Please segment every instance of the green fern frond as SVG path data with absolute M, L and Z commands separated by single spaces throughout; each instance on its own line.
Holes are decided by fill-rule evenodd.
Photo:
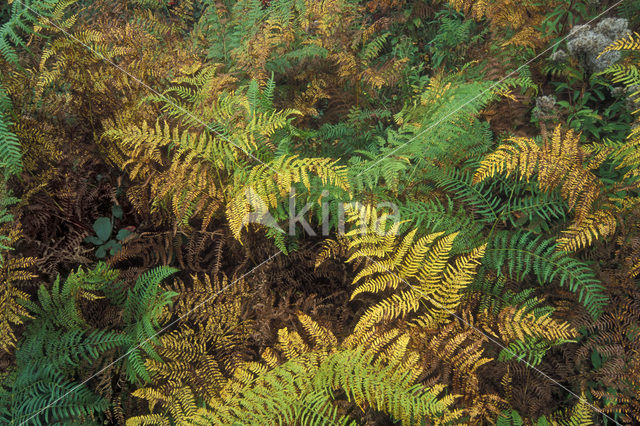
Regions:
M 495 222 L 500 216 L 502 204 L 501 199 L 492 193 L 493 186 L 483 184 L 473 185 L 470 173 L 452 168 L 443 170 L 434 168 L 428 170 L 426 174 L 427 178 L 434 181 L 437 186 L 445 190 L 455 198 L 464 201 L 474 208 L 475 212 L 480 215 L 479 221 L 487 222 Z
M 19 174 L 22 169 L 22 155 L 20 142 L 11 129 L 13 124 L 10 120 L 9 116 L 11 109 L 11 102 L 7 94 L 0 83 L 0 168 L 2 168 L 6 177 L 8 175 Z
M 131 347 L 127 352 L 127 374 L 130 381 L 135 382 L 138 376 L 147 382 L 151 380 L 144 363 L 142 352 L 154 359 L 162 360 L 150 343 L 158 343 L 157 332 L 163 312 L 166 306 L 172 304 L 172 299 L 178 293 L 167 291 L 161 291 L 160 282 L 179 270 L 165 266 L 161 266 L 145 273 L 137 279 L 134 287 L 129 291 L 122 315 L 126 325 L 125 332 L 130 340 Z
M 503 273 L 503 267 L 506 267 L 506 273 L 513 278 L 521 280 L 530 273 L 534 273 L 540 284 L 546 284 L 558 279 L 561 286 L 567 286 L 570 291 L 577 293 L 579 299 L 592 316 L 597 317 L 607 303 L 604 286 L 596 277 L 592 269 L 585 263 L 557 250 L 555 241 L 551 239 L 546 240 L 529 232 L 498 232 L 489 245 L 484 258 L 484 265 L 496 270 L 499 274 Z
M 11 3 L 11 7 L 10 18 L 0 28 L 0 55 L 9 62 L 15 65 L 19 65 L 18 53 L 16 49 L 19 47 L 27 49 L 22 33 L 30 35 L 36 33 L 34 26 L 42 24 L 41 18 L 46 18 L 51 16 L 60 0 L 26 0 L 24 1 L 15 1 Z
M 332 396 L 342 390 L 349 401 L 362 405 L 366 404 L 377 410 L 388 414 L 405 425 L 418 425 L 424 418 L 435 422 L 459 419 L 462 412 L 452 409 L 455 398 L 449 395 L 442 396 L 443 386 L 439 385 L 429 388 L 413 384 L 410 373 L 398 368 L 396 364 L 382 365 L 374 361 L 372 353 L 361 349 L 349 350 L 343 349 L 323 359 L 312 353 L 289 361 L 259 376 L 254 382 L 219 401 L 207 418 L 215 424 L 260 424 L 299 423 L 305 419 L 313 420 L 311 424 L 356 424 L 340 414 L 332 402 Z
M 532 366 L 538 366 L 550 348 L 549 343 L 542 339 L 533 338 L 529 338 L 523 341 L 519 340 L 512 341 L 505 349 L 502 349 L 498 356 L 498 361 L 505 362 L 515 358 L 519 361 L 523 360 Z

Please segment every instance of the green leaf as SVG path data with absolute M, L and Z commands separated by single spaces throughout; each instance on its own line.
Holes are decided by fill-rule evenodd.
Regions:
M 522 419 L 520 415 L 517 411 L 513 410 L 512 413 L 512 419 L 515 425 L 522 425 L 523 423 Z
M 105 246 L 99 246 L 95 254 L 97 258 L 104 258 L 106 255 L 106 249 L 103 247 Z
M 538 421 L 538 426 L 548 426 L 549 424 L 546 418 L 545 417 L 541 417 Z
M 591 360 L 593 365 L 595 369 L 599 369 L 602 365 L 602 359 L 600 355 L 597 351 L 598 350 L 594 350 L 591 355 Z
M 123 211 L 122 207 L 117 205 L 113 205 L 112 208 L 112 214 L 115 218 L 120 219 L 123 217 Z
M 118 243 L 115 243 L 112 248 L 111 248 L 109 253 L 113 256 L 114 255 L 119 252 L 122 248 L 122 245 Z
M 118 241 L 122 241 L 130 235 L 132 234 L 132 232 L 126 229 L 120 229 L 117 234 L 116 237 L 116 238 Z
M 111 239 L 105 243 L 102 247 L 106 250 L 108 250 L 112 248 L 117 244 L 115 240 Z
M 98 246 L 104 243 L 104 242 L 105 241 L 101 240 L 95 236 L 87 236 L 84 240 L 84 242 L 87 242 Z
M 111 234 L 112 228 L 112 224 L 110 219 L 106 217 L 100 217 L 94 222 L 93 227 L 98 237 L 103 241 L 107 241 Z

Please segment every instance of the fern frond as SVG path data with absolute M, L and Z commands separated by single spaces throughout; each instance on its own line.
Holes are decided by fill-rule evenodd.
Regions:
M 559 340 L 567 341 L 578 336 L 577 331 L 571 327 L 568 323 L 555 320 L 548 314 L 537 316 L 532 313 L 526 313 L 526 307 L 518 309 L 514 307 L 509 307 L 502 310 L 498 316 L 497 323 L 500 335 L 505 342 L 510 343 L 516 340 L 524 341 L 528 337 L 532 337 L 543 338 L 551 342 Z
M 558 250 L 556 245 L 552 239 L 545 240 L 541 237 L 527 232 L 518 232 L 512 233 L 498 232 L 488 248 L 484 259 L 485 265 L 497 270 L 501 275 L 505 266 L 508 275 L 518 280 L 522 280 L 530 273 L 535 274 L 540 284 L 547 284 L 558 278 L 561 286 L 567 286 L 570 291 L 577 293 L 579 299 L 592 316 L 597 317 L 602 311 L 608 300 L 605 294 L 605 288 L 588 265 Z
M 610 51 L 616 51 L 629 50 L 640 51 L 640 34 L 636 33 L 630 33 L 620 39 L 616 40 L 601 52 L 598 57 L 599 57 Z
M 11 102 L 7 94 L 0 83 L 0 167 L 3 169 L 5 176 L 21 173 L 22 167 L 22 155 L 20 142 L 15 134 L 11 129 L 13 125 L 9 118 L 9 114 L 11 110 Z
M 566 251 L 576 251 L 580 249 L 591 245 L 596 239 L 606 237 L 612 235 L 616 229 L 616 219 L 611 212 L 603 210 L 598 210 L 579 221 L 571 225 L 569 229 L 563 232 L 564 235 L 558 240 L 558 249 Z
M 444 387 L 440 385 L 429 388 L 411 384 L 411 376 L 395 364 L 383 366 L 372 360 L 372 353 L 361 349 L 351 350 L 343 349 L 322 359 L 312 353 L 302 358 L 293 359 L 259 376 L 256 381 L 226 397 L 215 406 L 213 411 L 207 418 L 215 424 L 226 424 L 238 421 L 260 424 L 299 423 L 303 419 L 311 419 L 319 424 L 355 424 L 347 418 L 339 415 L 330 398 L 339 390 L 344 391 L 348 400 L 362 406 L 366 404 L 377 410 L 387 413 L 397 420 L 408 425 L 418 424 L 421 419 L 440 421 L 445 419 L 454 420 L 461 417 L 462 412 L 451 409 L 456 398 L 449 396 L 441 396 Z
M 392 321 L 398 319 L 418 310 L 423 303 L 427 306 L 424 316 L 430 318 L 435 323 L 443 320 L 460 302 L 462 295 L 461 291 L 469 284 L 480 259 L 484 252 L 484 246 L 473 250 L 449 263 L 451 249 L 457 234 L 442 236 L 442 233 L 430 234 L 415 240 L 416 230 L 410 232 L 401 238 L 396 235 L 398 223 L 388 233 L 379 233 L 379 218 L 376 209 L 370 206 L 361 206 L 347 212 L 351 215 L 349 221 L 365 227 L 359 230 L 355 229 L 346 234 L 352 254 L 346 262 L 350 262 L 363 257 L 370 262 L 354 277 L 353 284 L 363 281 L 353 293 L 352 298 L 363 292 L 381 292 L 388 289 L 395 290 L 401 285 L 410 288 L 391 295 L 367 310 L 356 325 L 356 334 L 361 334 L 376 324 Z
M 132 346 L 128 352 L 127 363 L 127 374 L 130 381 L 134 382 L 138 376 L 148 382 L 150 377 L 145 366 L 141 353 L 142 350 L 149 356 L 157 360 L 161 359 L 149 342 L 158 343 L 156 332 L 164 307 L 171 304 L 172 299 L 178 293 L 166 291 L 161 291 L 160 286 L 161 281 L 177 271 L 178 269 L 162 266 L 147 272 L 138 278 L 133 289 L 129 290 L 124 306 L 123 315 L 123 320 L 126 324 L 125 333 L 129 336 Z
M 328 329 L 320 325 L 302 312 L 297 312 L 297 316 L 302 325 L 311 338 L 315 347 L 325 347 L 329 348 L 336 347 L 338 343 L 337 339 L 333 333 Z
M 295 184 L 301 183 L 307 190 L 311 190 L 311 174 L 317 176 L 323 186 L 333 186 L 349 192 L 349 184 L 344 166 L 338 166 L 336 161 L 328 158 L 300 158 L 294 155 L 278 157 L 271 162 L 254 167 L 247 175 L 238 175 L 234 187 L 230 202 L 228 203 L 226 213 L 230 228 L 234 236 L 241 241 L 241 229 L 248 224 L 247 220 L 250 213 L 250 208 L 260 204 L 268 208 L 276 208 L 279 203 L 279 198 L 289 194 Z M 261 210 L 260 215 L 268 212 Z
M 560 126 L 557 126 L 551 138 L 540 147 L 535 140 L 528 138 L 511 138 L 510 143 L 501 145 L 498 149 L 483 160 L 474 177 L 473 182 L 478 183 L 502 172 L 508 176 L 515 175 L 520 179 L 528 182 L 536 172 L 541 190 L 547 192 L 559 187 L 562 198 L 567 202 L 570 209 L 576 212 L 575 222 L 567 233 L 581 235 L 578 239 L 585 245 L 592 243 L 592 233 L 596 237 L 610 235 L 615 229 L 615 222 L 610 216 L 604 225 L 590 228 L 594 215 L 602 219 L 608 216 L 603 212 L 594 212 L 594 206 L 601 194 L 604 185 L 593 172 L 606 157 L 596 154 L 596 159 L 583 166 L 584 151 L 578 146 L 579 137 L 570 130 L 563 135 Z M 569 243 L 561 238 L 561 246 L 565 246 Z

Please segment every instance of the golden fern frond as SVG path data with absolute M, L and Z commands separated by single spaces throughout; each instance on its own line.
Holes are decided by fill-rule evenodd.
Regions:
M 358 335 L 364 334 L 375 325 L 396 320 L 418 311 L 422 305 L 426 308 L 421 316 L 433 324 L 437 324 L 454 311 L 460 302 L 462 295 L 461 291 L 470 283 L 485 249 L 486 245 L 456 259 L 453 263 L 448 262 L 456 233 L 444 236 L 440 233 L 429 234 L 416 240 L 416 231 L 411 231 L 402 238 L 396 235 L 398 224 L 393 224 L 389 229 L 394 232 L 380 233 L 389 226 L 380 226 L 379 219 L 384 219 L 385 215 L 379 215 L 376 209 L 370 206 L 356 206 L 349 209 L 349 221 L 362 227 L 350 231 L 345 235 L 352 253 L 347 262 L 359 259 L 366 259 L 369 263 L 354 277 L 353 284 L 362 283 L 353 291 L 352 298 L 364 292 L 377 293 L 388 290 L 396 290 L 401 285 L 409 288 L 396 293 L 367 309 L 357 324 L 354 333 Z
M 22 236 L 22 231 L 20 225 L 12 222 L 6 222 L 0 229 L 0 233 L 3 237 L 0 246 L 0 351 L 8 352 L 15 347 L 17 340 L 12 326 L 23 324 L 25 319 L 32 318 L 30 311 L 17 302 L 21 299 L 29 301 L 30 295 L 16 287 L 17 282 L 30 280 L 36 277 L 30 270 L 36 265 L 36 259 L 29 257 L 15 257 L 10 254 L 12 247 Z
M 310 337 L 315 347 L 319 347 L 332 348 L 337 346 L 338 342 L 334 334 L 328 329 L 320 325 L 310 317 L 299 310 L 297 316 L 304 329 Z
M 159 121 L 156 122 L 154 128 L 150 128 L 146 121 L 139 127 L 135 125 L 126 123 L 116 123 L 107 121 L 105 124 L 105 130 L 102 136 L 103 139 L 108 139 L 116 144 L 124 155 L 129 160 L 122 163 L 117 163 L 118 166 L 124 169 L 128 164 L 133 164 L 133 169 L 129 172 L 134 180 L 139 174 L 142 178 L 146 178 L 155 164 L 164 164 L 163 160 L 161 150 L 171 144 L 174 136 L 178 138 L 178 129 L 171 130 L 165 121 L 163 126 Z M 116 160 L 115 155 L 113 160 Z
M 503 46 L 507 46 L 511 45 L 529 47 L 535 49 L 539 41 L 537 38 L 539 35 L 538 31 L 532 27 L 525 27 L 508 40 L 501 45 Z
M 36 171 L 37 165 L 45 163 L 48 167 L 54 168 L 56 160 L 62 157 L 63 154 L 61 150 L 62 142 L 61 138 L 57 134 L 57 128 L 24 116 L 13 127 L 14 133 L 19 137 L 23 151 L 23 162 L 26 170 Z
M 239 383 L 243 380 L 253 380 L 255 368 L 242 361 L 240 354 L 246 351 L 249 322 L 241 318 L 241 308 L 247 288 L 244 280 L 236 280 L 235 285 L 222 296 L 217 297 L 222 289 L 229 287 L 228 280 L 224 275 L 221 279 L 207 275 L 193 275 L 189 284 L 177 278 L 169 287 L 178 294 L 174 314 L 178 315 L 180 320 L 177 328 L 160 337 L 157 350 L 160 360 L 152 358 L 146 360 L 145 365 L 150 374 L 152 382 L 136 391 L 133 395 L 148 401 L 151 414 L 130 419 L 131 424 L 165 424 L 169 421 L 173 424 L 193 424 L 200 416 L 193 398 L 201 398 L 207 401 L 216 399 L 231 386 L 231 382 Z M 161 407 L 162 414 L 152 414 L 157 405 Z
M 449 4 L 457 10 L 471 16 L 474 20 L 488 19 L 492 26 L 506 35 L 508 29 L 516 33 L 502 45 L 509 45 L 539 47 L 546 39 L 538 28 L 547 16 L 549 6 L 543 3 L 514 0 L 500 0 L 496 1 L 480 0 L 448 0 Z
M 377 353 L 382 351 L 385 346 L 395 339 L 400 336 L 401 332 L 398 328 L 393 328 L 387 331 L 383 331 L 376 328 L 370 328 L 370 329 L 358 334 L 352 333 L 344 339 L 341 345 L 346 348 L 353 349 L 360 347 L 366 347 L 371 348 L 371 350 Z
M 580 134 L 576 135 L 571 128 L 563 135 L 559 124 L 554 131 L 552 138 L 541 147 L 532 138 L 513 138 L 508 140 L 514 144 L 501 144 L 496 151 L 485 158 L 476 172 L 473 179 L 473 183 L 478 183 L 499 173 L 505 172 L 508 177 L 515 173 L 522 180 L 528 181 L 537 170 L 541 188 L 546 192 L 561 185 L 564 197 L 572 209 L 580 196 L 591 196 L 590 192 L 599 191 L 599 182 L 596 176 L 587 168 L 580 167 L 584 155 L 578 144 Z M 587 202 L 586 208 L 591 207 Z
M 582 394 L 579 402 L 575 406 L 563 413 L 561 412 L 551 416 L 552 423 L 562 426 L 591 426 L 595 424 L 593 420 L 594 414 L 594 410 L 586 401 L 584 394 Z
M 268 347 L 262 352 L 261 357 L 265 362 L 269 368 L 275 368 L 276 366 L 280 364 L 280 362 L 275 352 L 272 348 Z
M 384 349 L 378 352 L 378 360 L 384 365 L 393 365 L 397 366 L 399 370 L 406 372 L 411 372 L 408 376 L 412 382 L 415 380 L 423 373 L 424 367 L 420 362 L 420 357 L 417 352 L 409 349 L 409 345 L 411 340 L 411 336 L 405 333 L 400 336 Z
M 594 211 L 594 206 L 601 195 L 603 186 L 601 180 L 592 172 L 606 159 L 606 153 L 596 152 L 586 165 L 583 161 L 587 153 L 579 145 L 579 136 L 570 129 L 563 135 L 559 124 L 550 139 L 540 146 L 532 138 L 512 138 L 509 143 L 500 145 L 496 151 L 485 158 L 474 175 L 473 182 L 477 183 L 502 172 L 508 176 L 515 175 L 521 180 L 529 181 L 536 172 L 540 188 L 544 191 L 550 191 L 559 187 L 561 195 L 568 205 L 576 214 L 574 222 L 559 241 L 561 249 L 575 249 L 588 245 L 597 238 L 611 235 L 615 230 L 616 222 L 611 214 L 603 210 Z
M 294 108 L 306 116 L 317 116 L 318 112 L 314 105 L 320 100 L 325 99 L 330 99 L 330 95 L 327 91 L 328 84 L 323 78 L 313 77 L 307 85 L 306 89 L 294 97 L 293 104 Z
M 235 238 L 241 241 L 241 230 L 247 224 L 246 220 L 251 212 L 251 207 L 262 205 L 265 211 L 258 212 L 264 214 L 268 208 L 277 208 L 280 198 L 286 196 L 292 189 L 295 184 L 301 183 L 307 190 L 311 190 L 311 175 L 318 177 L 323 185 L 331 185 L 348 192 L 349 188 L 346 167 L 338 166 L 336 161 L 329 158 L 300 158 L 294 155 L 290 156 L 285 155 L 277 158 L 271 162 L 256 166 L 249 171 L 248 175 L 237 175 L 227 207 L 226 214 L 230 229 Z
M 640 51 L 640 34 L 636 32 L 630 33 L 623 37 L 615 41 L 602 51 L 599 55 L 599 57 L 610 51 L 618 51 L 625 50 Z
M 212 217 L 223 205 L 224 194 L 220 186 L 220 168 L 225 168 L 236 161 L 236 153 L 226 143 L 205 134 L 196 134 L 185 131 L 181 132 L 176 128 L 171 128 L 167 122 L 161 123 L 157 121 L 153 129 L 144 121 L 141 127 L 131 124 L 108 127 L 102 137 L 114 142 L 118 147 L 121 154 L 117 156 L 112 155 L 112 159 L 125 158 L 124 162 L 118 165 L 123 169 L 129 166 L 131 179 L 141 178 L 147 180 L 153 199 L 152 207 L 167 206 L 179 220 L 181 224 L 186 225 L 191 217 L 198 215 L 203 216 L 203 228 L 207 227 Z M 167 161 L 165 151 L 172 150 L 174 157 L 171 161 Z
M 41 96 L 45 87 L 62 77 L 68 63 L 73 61 L 77 54 L 76 50 L 78 42 L 91 47 L 96 54 L 88 55 L 84 55 L 83 63 L 94 64 L 102 60 L 101 57 L 111 59 L 117 56 L 125 56 L 130 50 L 123 46 L 114 46 L 106 42 L 105 34 L 97 30 L 85 29 L 74 33 L 75 41 L 69 38 L 63 37 L 56 38 L 51 44 L 44 48 L 40 59 L 38 80 L 35 86 L 37 96 Z M 47 65 L 50 59 L 55 60 L 55 64 L 48 68 Z M 95 87 L 100 87 L 100 81 L 94 81 Z M 120 82 L 125 81 L 120 78 Z
M 202 219 L 201 229 L 205 230 L 215 215 L 224 205 L 224 193 L 222 188 L 216 186 L 214 182 L 219 179 L 219 171 L 206 163 L 191 163 L 187 160 L 183 161 L 175 160 L 166 171 L 158 174 L 156 178 L 151 180 L 150 189 L 153 199 L 152 208 L 163 207 L 169 208 L 182 226 L 188 226 L 190 218 L 199 215 Z
M 480 0 L 476 1 L 470 0 L 448 0 L 449 4 L 455 9 L 466 14 L 472 12 L 473 16 L 477 19 L 481 19 L 485 14 L 487 3 L 486 5 L 486 0 Z
M 10 280 L 4 279 L 0 285 L 0 306 L 1 310 L 0 317 L 0 350 L 7 352 L 16 345 L 17 339 L 14 333 L 12 326 L 23 324 L 25 318 L 34 318 L 30 315 L 28 310 L 18 303 L 19 299 L 28 300 L 30 295 L 15 287 Z M 35 264 L 32 260 L 30 264 L 23 265 L 28 266 Z
M 221 393 L 223 396 L 243 386 L 254 382 L 256 378 L 270 370 L 268 366 L 260 362 L 244 362 L 237 366 L 233 373 L 232 379 L 222 391 Z
M 359 320 L 354 331 L 355 334 L 360 335 L 378 323 L 385 323 L 400 318 L 404 318 L 407 314 L 418 311 L 420 304 L 421 295 L 414 290 L 410 289 L 390 296 L 384 300 L 369 308 L 365 312 Z
M 503 341 L 507 344 L 516 339 L 523 340 L 527 337 L 539 337 L 544 338 L 550 341 L 561 340 L 569 340 L 578 336 L 577 332 L 569 323 L 552 319 L 550 314 L 546 314 L 538 316 L 532 313 L 527 313 L 527 308 L 523 307 L 519 309 L 513 306 L 509 306 L 502 309 L 497 317 L 496 326 Z
M 508 139 L 515 145 L 507 144 L 503 144 L 498 147 L 496 151 L 485 158 L 476 172 L 473 178 L 473 184 L 477 183 L 501 173 L 506 173 L 508 176 L 518 171 L 521 178 L 528 182 L 536 171 L 541 151 L 539 146 L 533 139 L 520 137 Z
M 464 324 L 459 321 L 453 321 L 445 325 L 440 326 L 436 329 L 428 329 L 417 323 L 412 326 L 411 331 L 415 341 L 413 344 L 425 363 L 430 367 L 431 371 L 437 371 L 439 376 L 451 377 L 452 392 L 462 395 L 469 405 L 478 411 L 483 411 L 480 406 L 484 406 L 488 409 L 491 404 L 479 404 L 480 400 L 488 395 L 481 395 L 478 370 L 493 359 L 485 355 L 483 344 L 487 339 L 485 335 L 477 331 L 471 322 Z
M 310 352 L 311 348 L 307 345 L 299 334 L 295 331 L 291 332 L 286 327 L 278 330 L 278 345 L 280 349 L 284 354 L 287 359 L 292 359 L 300 356 L 306 353 Z
M 603 210 L 599 210 L 572 224 L 567 231 L 563 231 L 563 236 L 558 239 L 558 249 L 566 251 L 575 251 L 591 245 L 594 240 L 612 235 L 616 229 L 616 219 L 611 212 Z
M 161 384 L 158 388 L 170 395 L 173 391 L 174 385 L 191 387 L 196 394 L 208 398 L 214 397 L 224 385 L 227 379 L 224 374 L 224 368 L 213 353 L 229 348 L 207 342 L 205 333 L 202 328 L 197 332 L 186 326 L 184 326 L 177 330 L 162 336 L 158 352 L 164 360 L 160 361 L 152 359 L 147 360 L 145 364 L 155 383 Z
M 167 396 L 157 394 L 147 388 L 136 389 L 131 395 L 148 400 L 151 412 L 156 404 L 162 406 L 163 413 L 157 414 L 150 414 L 128 418 L 126 421 L 126 426 L 158 425 L 162 426 L 176 424 L 203 424 L 203 420 L 209 413 L 208 409 L 199 407 L 197 403 L 197 396 L 193 394 L 190 388 L 186 386 L 177 389 Z

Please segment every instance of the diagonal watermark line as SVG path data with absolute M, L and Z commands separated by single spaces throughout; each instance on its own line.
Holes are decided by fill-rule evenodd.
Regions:
M 35 10 L 21 1 L 17 0 L 16 3 L 19 3 L 27 9 L 34 13 L 38 17 L 46 19 L 51 25 L 65 34 L 69 38 L 81 45 L 101 59 L 118 69 L 142 86 L 163 99 L 172 106 L 178 109 L 190 117 L 223 140 L 240 150 L 253 159 L 264 165 L 279 175 L 279 172 L 222 134 L 189 111 L 174 102 L 168 97 L 150 86 L 140 79 L 94 49 L 54 22 L 54 20 L 39 13 Z
M 362 174 L 369 170 L 384 159 L 392 155 L 409 144 L 428 131 L 435 127 L 470 103 L 474 101 L 493 89 L 531 63 L 536 60 L 568 38 L 570 34 L 567 35 L 516 69 L 491 86 L 475 96 L 469 99 L 446 115 L 435 122 L 422 131 L 415 135 L 409 140 L 378 159 L 367 168 L 360 172 Z M 622 3 L 625 0 L 620 0 L 598 15 L 584 24 L 587 25 L 598 19 Z
M 159 330 L 154 334 L 136 346 L 130 349 L 125 353 L 95 373 L 55 400 L 45 407 L 41 409 L 30 417 L 19 424 L 24 425 L 41 413 L 54 405 L 98 375 L 123 359 L 149 341 L 179 322 L 204 305 L 214 299 L 219 295 L 232 286 L 254 272 L 261 267 L 284 252 L 280 251 L 263 261 L 252 269 L 233 281 L 205 300 L 200 303 L 184 314 L 168 324 Z
M 605 413 L 601 409 L 590 403 L 584 398 L 582 396 L 578 395 L 527 361 L 523 359 L 519 361 L 524 363 L 529 367 L 579 400 L 587 405 L 596 412 L 602 415 L 616 424 L 621 426 L 621 424 Z M 500 342 L 470 323 L 453 311 L 450 310 L 443 306 L 438 306 L 459 320 L 472 329 L 478 332 L 492 342 L 518 359 L 518 355 Z M 412 290 L 419 294 L 428 298 L 428 295 L 419 289 L 416 288 L 393 271 L 385 268 L 386 271 L 394 275 L 405 283 Z M 364 256 L 371 261 L 375 263 L 375 260 L 368 256 Z

